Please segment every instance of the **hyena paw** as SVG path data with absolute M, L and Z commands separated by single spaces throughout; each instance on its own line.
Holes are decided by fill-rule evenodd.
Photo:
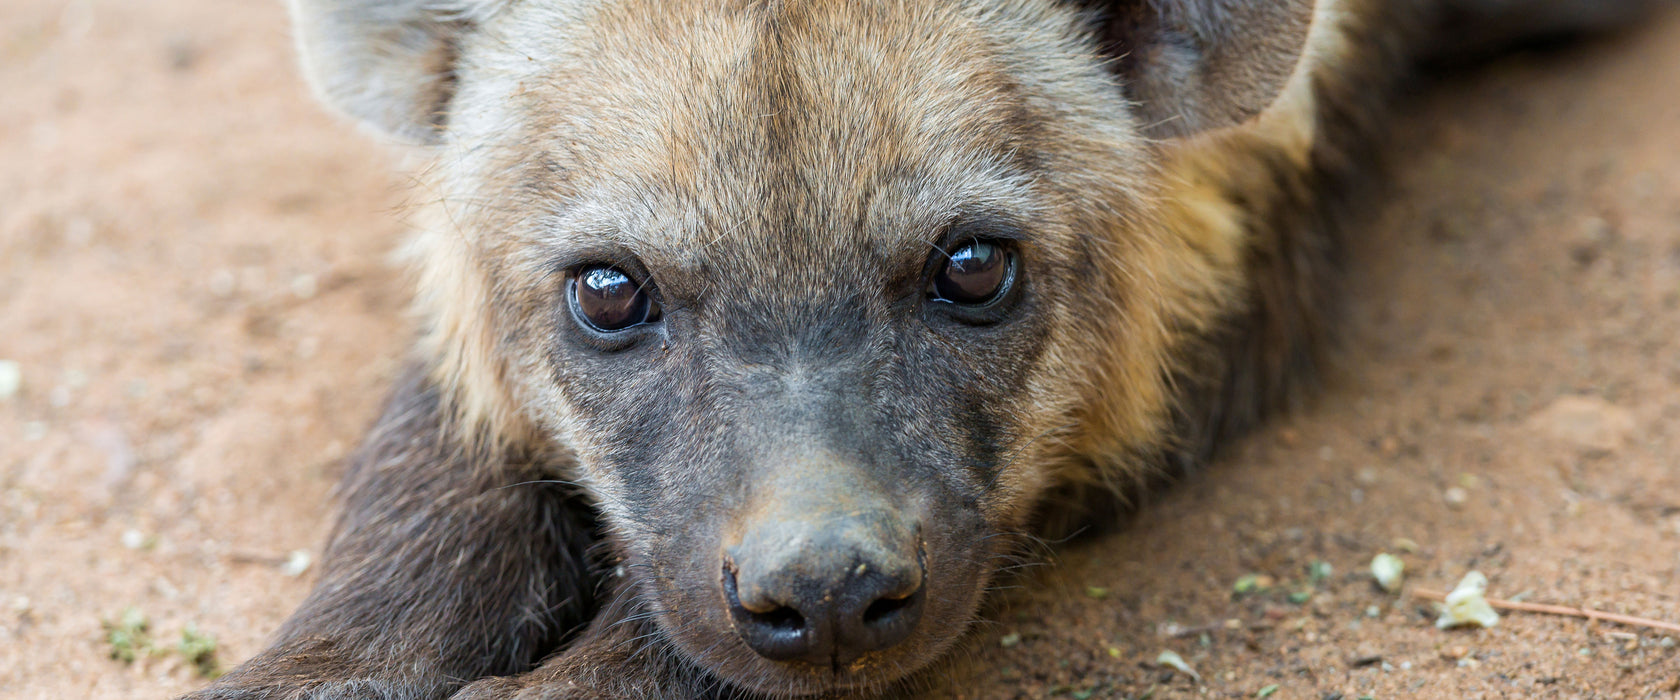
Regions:
M 464 687 L 451 696 L 450 700 L 496 700 L 516 697 L 523 687 L 514 678 L 506 677 L 494 677 L 480 680 L 472 683 Z
M 431 700 L 444 697 L 447 693 L 434 687 L 411 687 L 378 680 L 358 679 L 331 681 L 311 681 L 292 683 L 219 684 L 182 697 L 180 700 Z
M 582 685 L 570 680 L 554 680 L 532 684 L 513 677 L 498 677 L 480 680 L 465 687 L 452 696 L 450 700 L 614 700 L 614 696 Z

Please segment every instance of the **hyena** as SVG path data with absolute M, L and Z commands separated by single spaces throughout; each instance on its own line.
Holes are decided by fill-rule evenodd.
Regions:
M 1651 2 L 1557 0 L 290 0 L 306 74 L 325 102 L 414 148 L 425 204 L 413 248 L 420 334 L 411 364 L 344 479 L 344 509 L 314 590 L 266 650 L 193 698 L 650 698 L 874 695 L 903 691 L 965 633 L 999 564 L 1028 536 L 1100 520 L 1149 476 L 1192 465 L 1308 385 L 1333 333 L 1343 234 L 1339 221 L 1380 137 L 1384 110 L 1418 64 L 1621 21 Z

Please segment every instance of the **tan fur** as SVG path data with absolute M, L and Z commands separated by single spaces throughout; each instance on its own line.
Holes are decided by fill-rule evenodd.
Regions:
M 1256 163 L 1247 156 L 1262 153 L 1281 154 L 1305 171 L 1317 136 L 1317 105 L 1313 88 L 1314 72 L 1333 68 L 1346 43 L 1338 24 L 1345 18 L 1342 1 L 1324 0 L 1317 4 L 1305 54 L 1275 104 L 1246 124 L 1159 145 L 1158 188 L 1151 199 L 1153 219 L 1145 226 L 1160 231 L 1166 244 L 1157 258 L 1141 262 L 1136 267 L 1154 272 L 1150 299 L 1157 301 L 1153 324 L 1141 327 L 1149 336 L 1131 341 L 1149 350 L 1133 353 L 1105 353 L 1093 348 L 1096 359 L 1108 362 L 1103 382 L 1092 388 L 1096 395 L 1080 452 L 1095 459 L 1101 468 L 1095 476 L 1108 486 L 1123 491 L 1138 486 L 1149 463 L 1141 458 L 1161 449 L 1172 436 L 1167 424 L 1177 393 L 1169 380 L 1197 370 L 1180 364 L 1187 356 L 1185 350 L 1243 304 L 1248 280 L 1243 266 L 1260 224 L 1233 195 L 1264 196 L 1272 184 L 1252 178 Z M 1075 463 L 1062 473 L 1069 481 L 1089 480 L 1094 476 Z
M 639 243 L 644 254 L 681 264 L 680 255 L 703 249 L 708 241 L 750 219 L 750 194 L 727 182 L 705 181 L 704 153 L 692 150 L 716 139 L 701 130 L 708 109 L 741 107 L 646 102 L 686 90 L 687 81 L 706 82 L 683 63 L 659 65 L 658 58 L 700 56 L 718 62 L 702 72 L 720 77 L 733 50 L 696 46 L 704 41 L 723 48 L 746 45 L 740 25 L 676 20 L 685 13 L 715 14 L 713 4 L 660 3 L 659 12 L 630 3 L 601 16 L 550 25 L 587 28 L 588 35 L 569 36 L 558 28 L 549 40 L 561 46 L 577 40 L 581 54 L 661 44 L 662 50 L 638 53 L 638 61 L 592 60 L 599 73 L 549 74 L 542 66 L 510 76 L 503 66 L 468 67 L 473 92 L 461 98 L 485 104 L 480 120 L 524 134 L 566 134 L 582 152 L 565 168 L 582 168 L 593 192 L 550 192 L 588 211 L 595 202 L 643 200 L 638 188 L 667 177 L 666 188 L 709 192 L 699 200 L 711 209 L 654 213 L 690 228 L 654 228 L 663 238 Z M 1105 108 L 1110 96 L 1090 89 L 1093 65 L 1042 68 L 1042 85 L 1023 86 L 1068 109 L 1084 109 L 1091 123 L 1049 137 L 1061 141 L 1068 161 L 1055 167 L 1080 174 L 1082 181 L 1058 193 L 1076 201 L 1024 202 L 1027 207 L 1088 210 L 1082 229 L 1105 231 L 1112 262 L 1113 285 L 1134 304 L 1114 331 L 1117 348 L 1066 348 L 1052 365 L 1080 374 L 1094 353 L 1129 357 L 1103 385 L 1131 387 L 1127 392 L 1091 392 L 1125 399 L 1115 430 L 1134 445 L 1156 431 L 1155 417 L 1168 395 L 1156 371 L 1169 351 L 1167 310 L 1144 302 L 1179 296 L 1155 285 L 1205 276 L 1206 272 L 1139 275 L 1138 270 L 1177 270 L 1171 240 L 1143 234 L 1148 163 L 1142 158 L 1146 149 L 1124 117 Z M 527 154 L 467 140 L 444 145 L 429 173 L 449 178 L 431 188 L 441 194 L 420 241 L 423 297 L 418 301 L 429 332 L 426 346 L 437 360 L 434 376 L 458 398 L 468 422 L 498 433 L 522 424 L 516 409 L 538 407 L 551 411 L 546 424 L 565 434 L 564 408 L 541 397 L 543 386 L 513 386 L 506 362 L 519 354 L 495 339 L 508 333 L 484 313 L 495 283 L 481 271 L 532 242 L 510 233 L 526 222 L 510 221 L 503 209 L 517 203 L 478 201 L 502 181 L 477 179 L 482 171 L 507 179 L 516 164 L 486 161 L 487 153 L 514 160 Z M 961 88 L 941 103 L 938 85 L 962 86 L 971 54 L 985 47 L 963 48 L 956 32 L 948 40 L 926 44 L 938 53 L 922 56 L 888 56 L 908 78 L 874 84 L 904 91 L 879 98 L 886 105 L 920 107 L 923 116 L 895 114 L 891 117 L 934 123 L 993 102 Z M 984 153 L 964 156 L 961 148 L 928 143 L 906 145 L 908 155 L 948 154 L 948 189 L 963 192 L 963 181 L 993 170 Z M 1074 40 L 1043 17 L 1057 13 L 1023 1 L 1011 9 L 1029 40 L 1049 44 Z M 1048 404 L 1037 433 L 1065 422 L 1079 409 L 1067 405 L 1069 376 L 1049 378 L 1039 393 Z M 998 503 L 1027 504 L 1049 483 L 1032 461 L 1023 460 L 1019 485 L 1000 492 Z M 810 104 L 842 121 L 865 109 L 839 88 Z M 817 201 L 844 201 L 868 168 L 858 168 L 849 175 L 828 178 L 839 190 L 812 194 Z M 1021 197 L 1017 183 L 980 181 L 968 193 L 976 197 Z M 577 104 L 577 96 L 600 84 L 618 85 L 613 104 Z M 667 144 L 669 161 L 650 160 L 649 142 Z M 814 153 L 811 168 L 821 168 L 845 156 Z M 529 268 L 520 275 L 507 270 L 501 284 L 541 276 Z M 865 220 L 892 219 L 896 211 L 853 212 Z M 903 198 L 952 196 L 949 191 L 898 192 Z M 503 104 L 532 104 L 525 114 L 505 114 Z M 801 60 L 818 66 L 828 57 L 815 50 Z M 936 224 L 938 207 L 967 203 L 954 198 L 932 204 Z M 573 58 L 563 51 L 548 60 L 570 64 Z M 1022 53 L 1055 56 L 1058 52 L 1047 47 Z M 877 149 L 870 156 L 887 160 L 895 154 Z M 833 26 L 847 26 L 847 18 L 829 17 Z M 471 125 L 455 124 L 455 132 L 473 133 Z M 518 43 L 518 38 L 498 37 L 487 41 Z M 484 80 L 474 69 L 487 70 L 495 80 Z M 591 36 L 613 44 L 591 45 Z M 480 231 L 497 233 L 493 244 Z M 914 12 L 907 3 L 894 11 Z
M 1067 341 L 1046 364 L 1065 373 L 1044 380 L 1034 435 L 1049 433 L 1038 459 L 1024 461 L 999 492 L 997 504 L 1027 504 L 1058 482 L 1091 480 L 1124 487 L 1137 481 L 1138 456 L 1160 447 L 1175 394 L 1169 379 L 1181 348 L 1240 301 L 1244 250 L 1251 232 L 1243 210 L 1228 197 L 1245 163 L 1230 156 L 1254 148 L 1276 150 L 1303 164 L 1315 134 L 1311 71 L 1333 60 L 1342 40 L 1334 27 L 1339 3 L 1322 1 L 1317 9 L 1306 56 L 1277 104 L 1247 125 L 1149 147 L 1125 117 L 1104 109 L 1103 83 L 1056 75 L 1070 66 L 1046 66 L 1034 87 L 1075 114 L 1060 124 L 1059 169 L 1077 181 L 1054 206 L 1081 211 L 1080 228 L 1098 233 L 1111 253 L 1103 259 L 1115 305 L 1101 343 Z M 602 15 L 553 19 L 588 28 L 555 32 L 545 38 L 562 46 L 577 40 L 577 54 L 651 44 L 666 46 L 630 61 L 595 60 L 595 73 L 570 70 L 563 75 L 482 65 L 490 80 L 468 69 L 474 89 L 464 99 L 483 103 L 484 120 L 523 133 L 568 132 L 587 156 L 615 164 L 592 172 L 666 173 L 671 188 L 707 191 L 714 210 L 665 213 L 694 227 L 643 244 L 650 254 L 668 256 L 703 248 L 718 224 L 741 218 L 751 203 L 704 179 L 703 153 L 691 150 L 709 137 L 695 125 L 707 106 L 648 102 L 685 89 L 682 82 L 695 79 L 686 64 L 659 64 L 659 57 L 709 57 L 711 76 L 723 76 L 733 49 L 705 48 L 742 46 L 744 27 L 716 18 L 713 4 L 660 3 L 658 12 L 629 3 Z M 490 314 L 495 258 L 527 242 L 511 236 L 490 244 L 480 230 L 503 232 L 520 224 L 496 209 L 516 203 L 478 201 L 505 180 L 474 181 L 478 171 L 508 179 L 515 163 L 480 163 L 486 143 L 447 143 L 428 172 L 455 175 L 434 187 L 444 195 L 433 204 L 414 256 L 421 272 L 419 307 L 427 332 L 424 349 L 434 360 L 434 377 L 456 397 L 466 423 L 502 440 L 530 437 L 527 409 L 550 410 L 550 427 L 564 430 L 563 408 L 541 397 L 543 386 L 514 386 L 508 361 L 521 352 L 496 339 L 507 334 Z M 959 113 L 980 100 L 960 90 L 942 104 L 928 83 L 907 82 L 909 94 L 881 98 L 886 104 L 921 106 L 929 116 Z M 597 119 L 620 123 L 582 127 L 546 120 L 580 110 L 576 97 L 601 84 L 618 85 L 617 104 L 595 104 Z M 924 73 L 949 60 L 952 71 L 966 65 L 973 51 L 955 37 L 938 45 L 942 55 L 886 57 Z M 634 201 L 640 196 L 628 177 L 577 197 Z M 858 109 L 837 89 L 833 103 L 813 105 L 844 121 Z M 1022 21 L 1045 23 L 1039 3 L 1017 2 Z M 649 140 L 673 146 L 673 161 L 650 161 Z M 540 94 L 530 114 L 502 113 L 501 103 L 526 104 Z M 687 13 L 712 14 L 715 21 L 690 24 L 676 19 Z M 827 57 L 814 50 L 805 60 L 819 66 Z M 1052 43 L 1061 38 L 1040 33 L 1032 40 Z M 571 66 L 570 53 L 547 58 Z M 840 200 L 838 192 L 818 194 L 818 200 Z M 1084 466 L 1090 460 L 1104 467 L 1094 474 Z M 833 179 L 843 189 L 859 183 Z M 518 36 L 489 39 L 518 43 Z M 656 121 L 639 121 L 648 110 Z
M 346 508 L 314 591 L 269 649 L 198 696 L 212 700 L 345 692 L 415 700 L 521 697 L 675 697 L 869 694 L 889 689 L 935 661 L 967 630 L 1011 543 L 1105 511 L 1164 466 L 1189 466 L 1297 397 L 1333 338 L 1345 205 L 1387 102 L 1414 59 L 1448 49 L 1437 1 L 1514 36 L 1604 19 L 1601 0 L 1559 0 L 1538 20 L 1492 0 L 579 0 L 291 0 L 309 80 L 329 103 L 385 133 L 416 143 L 423 204 L 409 257 L 418 272 L 419 355 L 345 479 Z M 593 322 L 579 290 L 592 273 L 644 283 L 630 324 Z M 952 281 L 975 273 L 940 257 L 983 250 L 1006 262 L 989 298 Z

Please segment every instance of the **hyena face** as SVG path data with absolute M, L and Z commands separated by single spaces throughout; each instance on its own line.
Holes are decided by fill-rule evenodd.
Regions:
M 524 360 L 511 376 L 537 428 L 575 451 L 581 477 L 606 514 L 638 593 L 679 648 L 722 675 L 770 689 L 817 690 L 876 683 L 922 665 L 955 638 L 969 620 L 1000 547 L 1045 483 L 1044 434 L 1067 422 L 1087 370 L 1062 361 L 1122 296 L 1098 267 L 1096 243 L 1063 217 L 1076 184 L 1054 181 L 1049 124 L 1047 86 L 1000 55 L 1037 54 L 1019 45 L 1064 37 L 987 34 L 1007 18 L 945 3 L 826 4 L 793 10 L 697 3 L 692 7 L 599 7 L 586 22 L 546 21 L 513 8 L 504 21 L 573 30 L 539 39 L 546 59 L 521 66 L 537 46 L 471 46 L 461 74 L 463 103 L 497 106 L 451 124 L 451 145 L 495 177 L 446 198 L 489 202 L 475 231 L 511 327 L 496 354 Z M 1084 136 L 1110 139 L 1109 152 L 1136 151 L 1125 129 Z M 1125 208 L 1125 179 L 1091 195 Z M 1094 64 L 1041 67 L 1086 73 L 1084 81 L 1102 81 Z
M 1026 525 L 1041 494 L 1096 462 L 1148 447 L 1167 414 L 1167 355 L 1222 293 L 1229 252 L 1169 231 L 1149 183 L 1159 170 L 1149 136 L 1184 128 L 1140 123 L 1099 50 L 1086 8 L 1047 0 L 876 2 L 625 2 L 504 2 L 437 16 L 388 40 L 422 54 L 398 111 L 379 101 L 391 84 L 341 89 L 348 109 L 398 132 L 431 93 L 447 95 L 447 119 L 420 112 L 437 153 L 427 180 L 437 201 L 419 249 L 428 356 L 467 419 L 501 439 L 550 444 L 574 457 L 576 478 L 599 505 L 631 594 L 685 657 L 737 685 L 780 694 L 880 686 L 926 664 L 960 636 L 1012 534 Z M 321 76 L 331 55 L 311 66 L 329 97 L 340 87 Z M 1305 20 L 1291 13 L 1297 48 Z

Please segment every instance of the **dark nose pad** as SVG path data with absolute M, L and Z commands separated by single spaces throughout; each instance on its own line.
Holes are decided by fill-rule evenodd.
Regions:
M 889 648 L 905 640 L 921 618 L 925 597 L 923 564 L 919 555 L 912 568 L 894 572 L 878 570 L 867 563 L 858 563 L 830 578 L 813 577 L 807 567 L 791 566 L 766 574 L 772 581 L 762 589 L 787 591 L 783 596 L 742 602 L 738 577 L 745 575 L 726 563 L 723 584 L 737 631 L 747 646 L 766 658 L 777 661 L 802 660 L 821 665 L 844 665 L 867 652 Z

